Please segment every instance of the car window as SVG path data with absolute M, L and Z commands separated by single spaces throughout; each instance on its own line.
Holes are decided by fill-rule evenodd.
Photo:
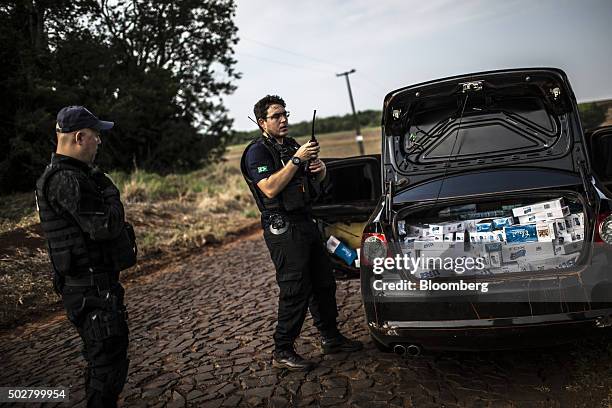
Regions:
M 328 183 L 325 189 L 325 195 L 319 200 L 319 204 L 348 204 L 362 202 L 376 201 L 380 195 L 378 178 L 381 176 L 378 170 L 378 162 L 371 159 L 368 163 L 360 162 L 328 166 Z
M 591 155 L 593 168 L 596 174 L 601 181 L 606 182 L 612 181 L 612 160 L 609 159 L 612 158 L 612 133 L 610 134 L 602 135 L 594 140 L 592 140 Z

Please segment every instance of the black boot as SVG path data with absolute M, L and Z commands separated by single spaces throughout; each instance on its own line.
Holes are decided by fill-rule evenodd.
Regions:
M 276 368 L 283 368 L 294 371 L 307 371 L 314 368 L 315 364 L 309 361 L 304 359 L 293 350 L 282 350 L 278 351 L 274 351 L 273 356 L 273 360 L 272 365 Z
M 322 337 L 321 345 L 322 353 L 325 354 L 329 354 L 341 352 L 352 352 L 361 350 L 363 348 L 363 344 L 357 340 L 352 340 L 347 338 L 338 332 L 337 334 L 331 337 Z

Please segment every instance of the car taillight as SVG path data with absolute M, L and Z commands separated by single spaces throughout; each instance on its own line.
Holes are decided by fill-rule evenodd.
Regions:
M 362 237 L 361 254 L 361 262 L 365 265 L 372 265 L 375 258 L 383 258 L 387 257 L 388 250 L 387 241 L 385 235 L 381 233 L 364 233 Z
M 595 242 L 604 242 L 612 246 L 612 213 L 606 212 L 598 215 L 598 220 L 595 233 Z

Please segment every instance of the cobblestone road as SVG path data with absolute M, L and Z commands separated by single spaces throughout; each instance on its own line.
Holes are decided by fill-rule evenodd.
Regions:
M 152 274 L 127 284 L 126 300 L 130 314 L 130 374 L 120 402 L 125 406 L 194 406 L 201 407 L 270 406 L 443 407 L 465 406 L 470 407 L 556 407 L 573 406 L 598 407 L 610 405 L 610 349 L 601 342 L 546 350 L 470 354 L 446 353 L 406 360 L 377 351 L 369 340 L 360 301 L 358 281 L 338 282 L 341 331 L 366 343 L 364 352 L 321 357 L 317 347 L 318 337 L 309 317 L 297 345 L 298 352 L 320 363 L 317 369 L 308 373 L 289 373 L 271 368 L 272 334 L 275 322 L 277 292 L 272 265 L 260 233 L 223 247 L 205 250 Z M 64 317 L 59 315 L 0 336 L 0 386 L 71 386 L 71 405 L 83 406 L 82 371 L 85 365 L 80 353 L 78 336 Z

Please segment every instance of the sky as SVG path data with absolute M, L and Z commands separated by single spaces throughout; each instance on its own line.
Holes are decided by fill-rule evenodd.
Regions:
M 237 0 L 236 19 L 239 41 L 235 48 L 236 67 L 243 77 L 235 82 L 238 90 L 223 99 L 237 130 L 252 130 L 256 127 L 246 116 L 253 116 L 252 109 L 255 102 L 267 94 L 277 94 L 283 97 L 291 114 L 290 122 L 311 120 L 313 109 L 317 109 L 317 117 L 346 114 L 351 111 L 345 78 L 335 74 L 355 69 L 350 78 L 356 110 L 381 109 L 384 97 L 389 91 L 436 78 L 495 69 L 548 66 L 561 68 L 566 72 L 579 102 L 612 98 L 612 0 L 557 1 L 541 0 L 429 0 L 425 1 L 403 0 L 372 0 L 284 1 Z

